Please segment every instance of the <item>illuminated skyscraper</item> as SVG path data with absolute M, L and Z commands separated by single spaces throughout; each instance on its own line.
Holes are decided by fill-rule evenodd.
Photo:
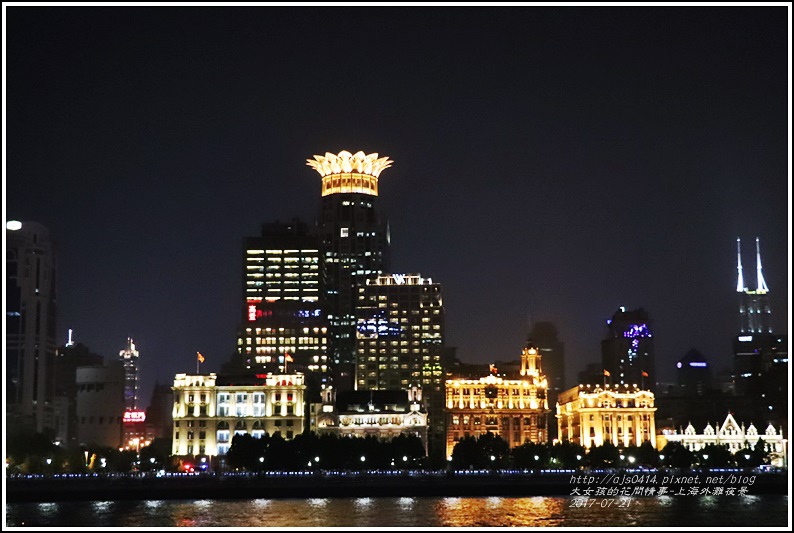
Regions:
M 787 425 L 789 394 L 787 378 L 789 372 L 788 359 L 788 336 L 773 333 L 769 300 L 769 290 L 762 272 L 760 249 L 760 240 L 756 237 L 756 290 L 745 287 L 742 272 L 740 241 L 737 237 L 737 285 L 736 290 L 739 295 L 739 334 L 734 340 L 733 346 L 736 393 L 752 398 L 755 406 L 754 415 L 764 420 Z
M 628 312 L 625 307 L 621 307 L 607 323 L 609 331 L 608 337 L 602 341 L 602 361 L 606 383 L 636 385 L 645 390 L 655 390 L 655 369 L 652 333 L 648 313 L 642 308 Z
M 430 453 L 442 454 L 445 431 L 443 411 L 445 374 L 442 365 L 444 350 L 444 311 L 441 285 L 417 274 L 393 274 L 379 276 L 358 287 L 357 309 L 356 390 L 406 390 L 415 385 L 421 386 L 429 417 Z
M 378 180 L 382 171 L 391 166 L 392 161 L 385 157 L 379 158 L 377 153 L 369 154 L 342 151 L 337 155 L 327 153 L 323 156 L 317 155 L 306 162 L 322 176 L 322 199 L 317 229 L 325 261 L 326 287 L 332 336 L 332 357 L 335 367 L 335 384 L 338 389 L 352 388 L 355 360 L 357 288 L 364 285 L 367 279 L 373 279 L 388 269 L 389 232 L 388 223 L 382 220 L 379 213 Z
M 137 410 L 139 407 L 139 392 L 140 354 L 131 338 L 128 337 L 126 347 L 119 352 L 119 359 L 123 365 L 124 371 L 124 401 L 126 410 Z
M 744 285 L 741 257 L 740 241 L 737 237 L 737 292 L 740 296 L 739 313 L 739 333 L 744 334 L 761 334 L 772 333 L 771 318 L 768 296 L 769 290 L 763 277 L 760 252 L 760 241 L 756 237 L 756 290 L 751 290 Z
M 319 391 L 326 386 L 330 367 L 328 363 L 329 335 L 327 306 L 325 302 L 323 260 L 317 236 L 310 233 L 305 223 L 295 219 L 288 223 L 275 222 L 263 225 L 261 236 L 245 239 L 243 266 L 243 295 L 241 324 L 237 336 L 237 356 L 225 370 L 231 372 L 252 371 L 256 373 L 298 371 L 307 373 L 308 395 L 310 401 L 319 401 Z
M 5 376 L 6 416 L 16 424 L 22 424 L 41 432 L 46 428 L 55 429 L 52 405 L 54 394 L 54 373 L 52 369 L 56 348 L 56 263 L 50 233 L 43 225 L 32 222 L 9 221 L 6 225 L 6 333 Z

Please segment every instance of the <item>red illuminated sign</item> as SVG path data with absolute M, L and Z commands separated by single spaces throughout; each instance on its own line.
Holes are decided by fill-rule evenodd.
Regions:
M 123 416 L 123 423 L 139 423 L 144 422 L 146 418 L 145 411 L 126 411 Z
M 255 303 L 249 303 L 247 307 L 248 313 L 248 318 L 249 322 L 253 322 L 262 317 L 272 316 L 272 310 L 267 310 L 265 311 L 258 309 Z

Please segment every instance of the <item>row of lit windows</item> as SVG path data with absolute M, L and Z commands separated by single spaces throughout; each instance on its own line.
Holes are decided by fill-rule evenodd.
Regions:
M 451 416 L 451 423 L 454 427 L 460 425 L 461 417 L 463 421 L 463 425 L 468 425 L 472 422 L 476 425 L 483 423 L 487 425 L 498 425 L 499 421 L 497 416 L 490 415 L 485 416 L 459 415 L 456 414 Z M 513 425 L 519 425 L 523 419 L 524 426 L 534 426 L 538 424 L 538 418 L 536 415 L 521 417 L 512 417 Z M 502 425 L 509 426 L 512 418 L 509 417 L 502 417 Z
M 285 327 L 273 328 L 268 327 L 266 328 L 246 328 L 246 332 L 250 334 L 253 330 L 258 335 L 263 332 L 268 333 L 277 331 L 282 332 L 288 334 L 296 332 L 296 330 L 292 328 L 283 328 Z M 328 331 L 326 327 L 315 327 L 311 329 L 316 335 L 319 331 L 324 334 Z M 304 327 L 302 330 L 304 334 L 308 334 L 310 331 L 309 327 Z
M 271 249 L 266 250 L 258 249 L 249 249 L 246 254 L 253 255 L 260 255 L 266 253 L 269 255 L 273 254 L 278 255 L 283 254 L 304 253 L 317 253 L 320 251 L 316 249 Z
M 253 339 L 253 344 L 260 345 L 292 344 L 292 345 L 296 344 L 303 345 L 307 344 L 314 345 L 327 342 L 326 339 L 320 339 L 316 337 L 256 337 L 252 338 L 247 336 L 246 341 L 247 344 L 252 344 Z
M 294 397 L 295 393 L 291 392 L 284 393 L 280 392 L 271 393 L 275 402 L 280 402 L 284 396 L 287 402 L 292 402 Z M 232 393 L 228 392 L 219 392 L 217 395 L 217 404 L 227 404 L 231 403 Z M 265 403 L 265 392 L 254 392 L 250 394 L 253 404 L 261 404 Z M 235 403 L 239 404 L 248 402 L 249 397 L 249 393 L 245 392 L 237 392 L 239 393 L 234 393 Z

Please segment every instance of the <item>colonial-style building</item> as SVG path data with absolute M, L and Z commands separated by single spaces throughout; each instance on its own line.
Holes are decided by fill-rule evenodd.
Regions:
M 683 431 L 663 430 L 659 437 L 659 441 L 670 442 L 679 442 L 692 451 L 697 451 L 708 445 L 717 445 L 724 446 L 732 453 L 749 448 L 754 448 L 759 445 L 764 446 L 769 452 L 772 466 L 787 467 L 787 439 L 784 438 L 782 428 L 779 433 L 770 423 L 762 435 L 752 423 L 746 429 L 744 423 L 738 424 L 730 412 L 721 426 L 717 429 L 709 423 L 701 433 L 697 433 L 691 423 Z
M 507 379 L 493 374 L 475 379 L 446 379 L 446 455 L 450 458 L 455 445 L 461 438 L 470 436 L 475 437 L 490 432 L 498 435 L 508 442 L 511 448 L 527 442 L 545 443 L 548 437 L 547 418 L 549 410 L 546 394 L 548 383 L 541 370 L 541 356 L 537 347 L 530 343 L 523 349 L 519 379 Z
M 234 435 L 246 433 L 258 438 L 266 432 L 271 435 L 278 431 L 287 440 L 303 432 L 305 383 L 303 374 L 218 375 L 211 374 L 177 374 L 174 381 L 173 430 L 172 454 L 179 456 L 207 456 L 224 455 L 228 452 Z
M 579 385 L 560 394 L 557 405 L 558 433 L 560 441 L 569 441 L 586 447 L 600 446 L 609 441 L 616 446 L 638 446 L 647 440 L 656 447 L 654 393 L 629 384 L 603 385 Z
M 339 436 L 353 436 L 360 437 L 373 436 L 383 439 L 390 439 L 402 434 L 417 436 L 421 439 L 427 454 L 428 422 L 428 414 L 422 401 L 422 390 L 418 387 L 412 387 L 408 390 L 373 390 L 336 392 L 332 387 L 322 391 L 323 404 L 315 404 L 314 423 L 312 430 L 320 434 L 335 434 Z

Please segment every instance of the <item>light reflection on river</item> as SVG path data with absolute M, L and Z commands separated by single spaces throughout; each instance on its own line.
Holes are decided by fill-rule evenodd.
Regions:
M 512 527 L 516 526 L 537 527 L 559 526 L 574 527 L 619 526 L 695 527 L 724 526 L 787 526 L 788 496 L 734 496 L 679 497 L 669 496 L 631 499 L 629 506 L 618 507 L 620 499 L 597 498 L 591 507 L 574 507 L 569 497 L 542 497 L 510 498 L 502 497 L 340 498 L 224 500 L 169 500 L 7 504 L 6 527 L 116 527 L 120 528 L 163 527 L 318 527 Z

